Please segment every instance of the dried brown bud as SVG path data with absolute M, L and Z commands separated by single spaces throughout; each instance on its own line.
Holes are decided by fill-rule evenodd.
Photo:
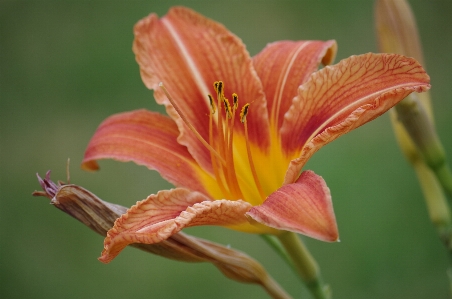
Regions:
M 209 262 L 216 266 L 224 275 L 231 279 L 245 283 L 256 283 L 262 285 L 267 292 L 274 298 L 291 298 L 280 286 L 271 278 L 263 267 L 255 260 L 243 253 L 206 240 L 194 237 L 180 232 L 161 242 L 154 244 L 132 244 L 131 246 L 171 259 L 190 262 Z M 82 187 L 73 184 L 55 183 L 50 180 L 50 172 L 48 172 L 44 180 L 38 176 L 40 184 L 44 191 L 34 191 L 33 196 L 44 196 L 50 198 L 53 205 L 81 222 L 96 232 L 105 237 L 108 231 L 114 224 L 115 220 L 128 210 L 124 207 L 107 202 L 100 199 L 95 195 Z

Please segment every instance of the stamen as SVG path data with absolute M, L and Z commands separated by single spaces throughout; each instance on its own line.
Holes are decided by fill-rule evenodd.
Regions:
M 217 149 L 222 156 L 226 156 L 227 145 L 225 145 L 226 141 L 225 140 L 225 133 L 224 126 L 223 115 L 221 112 L 221 106 L 223 103 L 223 97 L 224 99 L 223 90 L 223 82 L 221 81 L 217 81 L 214 83 L 214 87 L 217 94 L 217 105 L 219 113 L 217 115 L 217 132 L 218 136 L 217 136 L 216 140 L 218 143 L 218 147 Z
M 221 101 L 224 97 L 224 86 L 222 81 L 216 81 L 214 84 L 215 89 L 217 93 L 217 95 L 220 99 Z
M 227 163 L 229 166 L 227 170 L 229 176 L 228 176 L 231 187 L 230 188 L 235 197 L 239 199 L 242 198 L 243 200 L 243 195 L 238 182 L 236 173 L 235 168 L 233 156 L 233 144 L 234 122 L 236 109 L 234 107 L 233 109 L 231 119 L 231 123 L 229 131 L 229 138 L 227 142 L 227 155 L 226 159 Z
M 246 104 L 242 107 L 240 115 L 240 119 L 241 123 L 245 123 L 246 121 L 246 117 L 248 113 L 248 111 L 250 104 L 248 103 Z
M 238 107 L 238 95 L 235 93 L 232 94 L 233 100 L 233 108 L 235 111 Z
M 215 81 L 214 88 L 217 95 L 217 103 L 215 103 L 212 95 L 208 95 L 210 108 L 209 119 L 209 130 L 208 142 L 199 134 L 176 103 L 162 83 L 158 84 L 183 122 L 195 135 L 198 140 L 209 150 L 213 173 L 221 193 L 228 198 L 232 198 L 237 199 L 244 198 L 241 187 L 252 190 L 251 182 L 246 180 L 237 173 L 235 169 L 234 158 L 234 131 L 235 117 L 238 107 L 238 94 L 232 93 L 232 106 L 228 99 L 224 97 L 224 85 L 222 81 Z M 259 181 L 252 156 L 248 133 L 247 122 L 246 118 L 249 111 L 250 104 L 248 103 L 242 107 L 240 114 L 240 120 L 244 125 L 245 136 L 248 160 L 255 186 L 261 198 L 265 199 L 266 196 Z M 221 113 L 221 106 L 224 105 L 225 113 Z M 218 109 L 218 113 L 215 120 L 214 115 Z
M 226 114 L 228 119 L 231 119 L 232 118 L 231 107 L 227 98 L 224 98 L 223 101 L 225 108 L 225 112 Z
M 218 81 L 214 83 L 214 88 L 217 94 L 218 109 L 220 110 L 221 104 L 224 105 L 225 111 L 225 115 L 218 113 L 217 117 L 218 135 L 215 140 L 219 143 L 217 149 L 226 160 L 226 166 L 220 168 L 219 170 L 226 179 L 227 187 L 235 199 L 244 198 L 237 180 L 238 179 L 235 170 L 233 155 L 233 136 L 234 118 L 235 110 L 233 106 L 232 109 L 229 102 L 224 95 L 224 85 L 222 81 Z
M 244 124 L 245 136 L 247 151 L 248 158 L 251 170 L 256 187 L 263 201 L 266 197 L 265 193 L 264 193 L 258 178 L 257 174 L 252 157 L 249 141 L 247 123 L 246 117 L 248 113 L 249 106 L 250 104 L 248 103 L 243 106 L 240 114 L 241 122 Z
M 209 94 L 208 96 L 210 105 L 211 107 L 211 114 L 215 114 L 216 110 L 215 104 L 212 96 Z
M 217 104 L 219 112 L 217 116 L 217 132 L 218 136 L 215 140 L 217 143 L 217 149 L 221 155 L 225 158 L 226 162 L 223 166 L 218 168 L 218 176 L 225 178 L 226 184 L 229 190 L 233 197 L 240 198 L 240 190 L 236 181 L 234 168 L 229 166 L 233 164 L 233 159 L 231 154 L 230 154 L 228 141 L 230 137 L 229 125 L 230 113 L 230 104 L 224 96 L 224 85 L 222 81 L 216 81 L 214 84 L 214 88 L 216 92 L 217 96 Z M 225 116 L 220 112 L 220 108 L 222 104 L 225 106 Z M 213 141 L 212 138 L 211 145 Z
M 161 83 L 160 81 L 159 86 L 163 91 L 170 102 L 176 111 L 183 121 L 195 135 L 202 144 L 213 154 L 220 160 L 222 164 L 226 164 L 225 160 L 220 156 L 220 154 L 215 151 L 210 144 L 207 143 L 203 138 L 196 130 L 193 126 L 188 120 L 177 105 L 167 90 L 164 86 L 162 82 Z
M 226 195 L 226 194 L 230 194 L 229 190 L 228 192 L 223 181 L 224 177 L 220 173 L 219 165 L 217 163 L 216 157 L 214 156 L 212 152 L 211 153 L 211 161 L 214 174 L 217 182 L 222 193 Z M 209 98 L 211 101 L 212 113 L 210 113 L 209 118 L 209 140 L 210 144 L 213 144 L 213 114 L 215 113 L 215 109 L 212 98 L 209 94 Z

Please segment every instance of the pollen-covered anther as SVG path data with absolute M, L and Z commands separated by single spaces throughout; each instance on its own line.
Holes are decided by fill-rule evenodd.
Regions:
M 238 95 L 235 93 L 232 94 L 233 100 L 233 108 L 235 111 L 238 107 Z
M 211 114 L 215 114 L 216 112 L 216 108 L 212 95 L 209 94 L 208 96 L 209 100 L 209 102 L 211 109 Z
M 223 81 L 215 81 L 214 84 L 214 88 L 217 95 L 217 98 L 219 101 L 223 101 L 224 99 L 224 85 Z
M 245 123 L 246 121 L 246 117 L 248 113 L 248 111 L 250 104 L 248 103 L 246 104 L 242 107 L 240 115 L 240 119 L 241 123 Z
M 232 117 L 231 106 L 227 98 L 224 98 L 223 101 L 225 107 L 225 111 L 228 119 L 231 119 Z

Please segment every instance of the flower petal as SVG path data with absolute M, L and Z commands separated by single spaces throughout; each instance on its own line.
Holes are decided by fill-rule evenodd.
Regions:
M 262 83 L 266 95 L 268 112 L 271 123 L 279 130 L 283 123 L 284 115 L 289 109 L 300 85 L 307 81 L 309 77 L 318 67 L 321 62 L 325 65 L 329 64 L 334 60 L 337 50 L 337 46 L 335 40 L 325 41 L 281 41 L 268 44 L 260 53 L 253 57 L 253 63 L 257 73 Z
M 99 167 L 96 160 L 101 159 L 115 159 L 121 161 L 132 161 L 136 163 L 158 171 L 165 179 L 177 186 L 182 186 L 197 191 L 208 194 L 204 186 L 208 185 L 215 186 L 213 182 L 208 181 L 209 176 L 198 166 L 185 147 L 176 142 L 179 131 L 173 120 L 161 114 L 144 110 L 138 110 L 117 114 L 109 117 L 99 126 L 87 147 L 81 167 L 88 170 L 97 170 Z
M 232 226 L 248 223 L 245 213 L 251 208 L 251 204 L 240 200 L 236 201 L 222 200 L 212 201 L 199 192 L 193 192 L 186 189 L 174 189 L 159 192 L 138 203 L 131 208 L 116 221 L 114 226 L 107 234 L 104 244 L 104 250 L 99 260 L 105 263 L 107 263 L 117 256 L 121 250 L 131 243 L 138 243 L 151 244 L 160 242 L 175 234 L 184 228 L 193 226 L 204 225 L 209 225 Z
M 277 229 L 297 232 L 319 240 L 332 242 L 338 240 L 338 231 L 329 189 L 326 184 L 323 178 L 310 171 L 303 172 L 295 183 L 285 185 L 270 195 L 263 204 L 252 208 L 247 214 L 258 222 Z
M 282 145 L 284 151 L 287 156 L 299 156 L 296 160 L 292 160 L 285 178 L 285 184 L 294 182 L 306 162 L 319 148 L 346 133 L 381 115 L 412 92 L 423 92 L 430 88 L 429 77 L 419 63 L 413 59 L 394 54 L 369 54 L 350 57 L 333 66 L 329 66 L 313 74 L 309 81 L 301 86 L 291 108 L 286 115 L 281 131 Z
M 133 49 L 140 67 L 142 79 L 147 87 L 155 90 L 154 95 L 158 103 L 165 105 L 168 113 L 177 123 L 180 131 L 179 142 L 187 147 L 189 151 L 202 167 L 212 172 L 210 153 L 197 139 L 180 118 L 158 85 L 162 81 L 179 108 L 188 120 L 205 140 L 208 140 L 209 127 L 208 123 L 210 108 L 207 94 L 214 94 L 213 83 L 220 80 L 224 81 L 226 97 L 230 97 L 233 92 L 237 93 L 243 103 L 253 101 L 252 112 L 247 119 L 250 133 L 250 139 L 264 148 L 269 145 L 269 132 L 265 98 L 262 90 L 262 86 L 253 68 L 252 61 L 241 40 L 227 30 L 224 26 L 209 19 L 189 9 L 181 7 L 176 7 L 171 9 L 167 15 L 159 20 L 155 14 L 141 20 L 134 28 L 135 37 Z M 243 131 L 243 125 L 236 124 L 237 132 Z

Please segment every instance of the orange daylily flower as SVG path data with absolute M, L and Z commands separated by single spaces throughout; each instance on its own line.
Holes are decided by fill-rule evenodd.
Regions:
M 324 241 L 337 241 L 338 232 L 329 189 L 323 179 L 310 170 L 299 173 L 309 158 L 325 144 L 379 116 L 412 92 L 421 92 L 430 88 L 428 75 L 415 59 L 393 54 L 367 54 L 348 58 L 335 65 L 316 71 L 320 63 L 326 65 L 332 62 L 336 53 L 336 41 L 282 41 L 269 44 L 252 59 L 241 41 L 223 26 L 187 8 L 174 7 L 160 20 L 154 13 L 143 19 L 134 28 L 135 37 L 133 48 L 145 86 L 153 90 L 157 103 L 165 105 L 169 117 L 145 110 L 137 110 L 111 116 L 100 125 L 87 148 L 82 166 L 91 170 L 98 169 L 97 159 L 111 158 L 122 161 L 132 161 L 158 171 L 166 179 L 175 185 L 175 189 L 161 191 L 136 204 L 117 220 L 105 239 L 101 260 L 108 263 L 127 245 L 133 243 L 156 243 L 166 239 L 184 228 L 199 225 L 219 225 L 246 232 L 278 234 L 282 230 L 297 232 Z

